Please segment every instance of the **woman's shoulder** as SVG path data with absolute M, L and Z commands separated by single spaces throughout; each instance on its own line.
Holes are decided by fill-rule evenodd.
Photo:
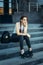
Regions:
M 17 22 L 16 25 L 19 25 L 20 23 L 21 22 Z

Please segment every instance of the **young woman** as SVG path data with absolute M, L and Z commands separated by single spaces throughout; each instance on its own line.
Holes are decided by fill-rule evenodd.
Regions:
M 30 36 L 27 32 L 28 24 L 28 20 L 27 16 L 23 16 L 20 18 L 20 22 L 17 22 L 16 25 L 16 33 L 18 37 L 20 44 L 20 52 L 22 57 L 23 57 L 25 56 L 24 51 L 23 44 L 24 38 L 28 47 L 28 51 L 30 56 L 32 56 L 32 50 L 31 45 L 29 39 Z

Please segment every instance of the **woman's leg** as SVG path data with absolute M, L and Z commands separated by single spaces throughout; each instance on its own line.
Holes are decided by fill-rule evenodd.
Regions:
M 20 46 L 21 54 L 24 54 L 23 44 L 24 38 L 21 34 L 19 37 Z
M 34 55 L 32 54 L 32 50 L 29 38 L 28 36 L 24 36 L 24 38 L 26 41 L 26 43 L 28 47 L 28 51 L 30 56 Z
M 30 47 L 31 49 L 31 46 L 30 41 L 28 36 L 24 36 L 24 38 L 29 49 Z

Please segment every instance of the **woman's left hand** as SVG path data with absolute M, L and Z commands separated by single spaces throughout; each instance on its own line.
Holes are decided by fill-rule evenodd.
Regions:
M 29 34 L 26 35 L 30 38 L 32 36 Z

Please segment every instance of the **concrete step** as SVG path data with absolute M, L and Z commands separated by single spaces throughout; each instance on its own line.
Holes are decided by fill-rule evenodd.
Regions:
M 30 34 L 42 34 L 43 33 L 43 29 L 42 31 L 33 32 L 32 30 L 30 33 L 29 29 L 27 32 Z M 0 30 L 0 34 L 1 34 L 6 30 L 2 30 L 1 32 Z M 14 31 L 9 31 L 11 34 L 11 32 L 14 33 Z M 7 29 L 6 31 L 8 31 Z
M 28 30 L 28 32 L 31 36 L 32 37 L 36 37 L 43 36 L 43 30 L 37 31 L 37 28 L 36 31 L 30 30 Z M 11 35 L 15 32 L 12 30 L 7 30 L 5 31 L 9 31 L 10 35 Z M 0 37 L 1 37 L 3 33 L 5 30 L 0 30 Z
M 42 36 L 43 36 L 43 31 L 29 31 L 28 33 L 32 36 L 30 37 L 34 37 L 37 36 L 35 37 Z M 13 34 L 15 33 L 13 31 L 9 31 L 11 37 L 12 33 Z M 0 37 L 1 37 L 4 31 L 1 31 L 0 33 Z
M 0 24 L 0 27 L 11 27 L 15 26 L 14 22 L 13 24 Z M 43 26 L 43 24 L 39 23 L 40 24 L 36 24 L 32 23 L 34 24 L 28 24 L 28 26 L 34 27 L 35 26 L 40 27 L 38 26 Z
M 43 38 L 43 36 L 41 37 L 30 38 L 31 41 L 36 40 L 34 41 L 41 40 L 43 39 Z
M 35 38 L 30 38 L 31 42 L 33 40 L 37 41 L 38 40 L 42 40 L 43 38 L 43 37 L 37 37 Z
M 7 25 L 3 24 L 0 24 L 0 33 L 3 33 L 3 31 L 8 31 L 12 33 L 14 31 L 15 25 L 16 24 L 5 24 Z M 28 27 L 28 31 L 32 31 L 30 32 L 35 31 L 41 30 L 42 32 L 43 30 L 43 24 L 29 24 Z
M 19 47 L 19 42 L 11 42 L 9 43 L 0 43 L 0 49 L 4 49 L 8 48 Z M 33 37 L 32 41 L 30 38 L 30 43 L 33 44 L 38 44 L 43 43 L 43 37 L 38 37 L 34 39 Z M 26 42 L 24 41 L 25 44 L 23 45 L 26 45 Z
M 16 24 L 0 24 L 0 27 L 8 27 L 12 26 L 12 27 Z
M 43 29 L 29 29 L 27 30 L 29 33 L 33 32 L 31 33 L 39 32 L 43 32 Z M 1 34 L 5 31 L 9 31 L 11 33 L 15 32 L 14 31 L 14 29 L 8 29 L 10 30 L 5 29 L 7 30 L 0 30 L 0 34 Z
M 43 28 L 39 27 L 41 28 L 28 28 L 29 33 L 30 32 L 35 32 L 33 31 L 37 32 L 40 31 L 38 32 L 43 31 Z M 4 29 L 0 29 L 0 33 L 3 33 L 1 32 L 6 31 L 13 32 L 15 28 L 8 28 L 6 29 L 5 27 Z
M 43 61 L 42 63 L 36 65 L 43 65 Z
M 13 54 L 13 53 L 16 54 L 14 53 L 18 54 L 16 53 L 20 52 L 20 47 L 15 47 L 11 48 L 3 49 L 1 50 L 0 48 L 0 55 L 4 55 Z M 43 51 L 42 47 L 43 49 L 43 44 L 41 43 L 39 44 L 35 44 L 31 45 L 33 50 L 39 51 L 40 51 L 41 48 Z M 24 47 L 25 51 L 29 50 L 28 49 L 26 45 Z M 34 52 L 35 52 L 36 51 L 34 51 Z
M 42 34 L 43 36 L 43 30 L 42 32 L 40 31 L 41 32 L 37 31 L 39 32 L 35 32 L 31 33 L 33 32 L 29 32 L 27 33 L 34 34 Z
M 23 58 L 22 60 L 20 56 L 11 58 L 9 59 L 7 59 L 0 61 L 0 65 L 4 65 L 2 64 L 6 65 L 10 64 L 11 65 L 15 65 L 13 64 L 18 65 L 22 64 L 21 65 L 28 63 L 29 65 L 29 63 L 41 60 L 43 63 L 42 59 L 43 61 L 43 52 L 37 52 L 39 53 L 34 53 L 32 58 L 25 58 L 25 61 Z
M 34 30 L 39 29 L 43 29 L 43 27 L 39 27 L 41 28 L 28 28 L 31 29 L 36 29 Z
M 14 27 L 6 27 L 8 28 L 4 27 L 6 28 L 0 28 L 0 31 L 12 31 L 16 28 Z M 28 27 L 28 30 L 33 29 L 31 30 L 36 29 L 43 29 L 43 27 Z
M 40 33 L 38 34 L 43 33 L 43 30 L 38 30 L 34 31 L 30 30 L 27 30 L 28 33 L 33 34 L 37 34 Z M 11 34 L 11 32 L 14 33 L 16 31 L 14 30 L 0 30 L 0 34 L 4 32 L 5 31 L 9 31 Z M 31 32 L 30 33 L 30 31 L 31 31 Z M 32 33 L 32 32 L 33 32 L 34 33 Z
M 43 29 L 28 29 L 29 32 L 42 32 L 43 30 Z
M 15 27 L 15 24 L 0 24 L 0 28 L 6 28 L 11 27 Z M 36 27 L 36 28 L 39 27 L 43 27 L 43 24 L 28 24 L 28 26 L 33 28 Z
M 39 60 L 28 62 L 21 64 L 22 65 L 29 65 L 27 64 L 34 65 L 32 64 L 41 65 L 43 63 L 43 59 L 39 59 Z

